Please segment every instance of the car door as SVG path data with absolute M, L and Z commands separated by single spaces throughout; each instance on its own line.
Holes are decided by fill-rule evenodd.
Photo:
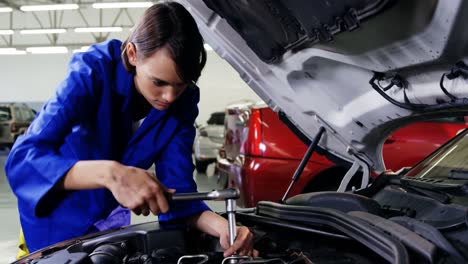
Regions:
M 28 115 L 24 110 L 24 107 L 16 107 L 16 106 L 14 107 L 16 126 L 16 130 L 18 131 L 17 135 L 24 133 L 25 129 L 28 125 L 27 121 Z
M 0 142 L 3 143 L 9 143 L 11 137 L 10 133 L 11 133 L 10 129 L 10 125 L 12 121 L 12 119 L 11 108 L 7 106 L 0 106 Z

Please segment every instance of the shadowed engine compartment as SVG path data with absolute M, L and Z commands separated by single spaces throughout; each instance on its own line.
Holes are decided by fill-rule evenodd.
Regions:
M 182 230 L 160 229 L 162 227 L 156 222 L 137 225 L 97 237 L 84 242 L 78 242 L 65 249 L 59 250 L 48 257 L 37 259 L 31 262 L 39 264 L 48 263 L 143 263 L 230 263 L 224 257 L 217 238 L 212 237 L 189 229 Z M 258 220 L 248 220 L 254 225 L 250 227 L 256 236 L 256 246 L 261 256 L 257 259 L 239 259 L 240 263 L 384 263 L 383 259 L 368 249 L 344 236 L 336 235 L 319 234 L 299 227 L 287 226 L 268 226 L 260 227 L 253 223 Z
M 286 204 L 270 202 L 260 202 L 255 208 L 238 211 L 236 215 L 238 222 L 249 227 L 255 236 L 255 247 L 259 252 L 259 259 L 238 258 L 237 263 L 461 263 L 468 259 L 462 249 L 468 247 L 467 207 L 464 200 L 453 199 L 454 203 L 437 200 L 429 194 L 422 195 L 400 184 L 398 180 L 386 178 L 388 185 L 374 182 L 374 187 L 367 190 L 365 195 L 349 193 L 320 192 L 299 195 L 287 200 Z M 22 259 L 17 263 L 33 263 L 37 264 L 52 263 L 126 263 L 130 264 L 171 263 L 231 263 L 232 259 L 224 259 L 218 239 L 186 227 L 177 223 L 165 223 L 152 222 L 125 227 L 121 229 L 94 234 L 90 236 L 61 243 L 31 255 L 26 259 Z M 451 219 L 449 222 L 441 219 Z

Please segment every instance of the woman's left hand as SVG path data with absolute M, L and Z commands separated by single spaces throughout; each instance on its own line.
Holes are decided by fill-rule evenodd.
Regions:
M 236 238 L 233 245 L 229 247 L 229 237 L 228 232 L 223 232 L 220 236 L 220 242 L 221 246 L 225 249 L 224 253 L 224 257 L 230 256 L 235 253 L 241 256 L 245 256 L 258 257 L 258 251 L 253 248 L 254 244 L 254 236 L 246 226 L 237 227 Z
M 232 246 L 229 245 L 229 240 L 228 221 L 224 218 L 217 214 L 211 211 L 205 211 L 201 213 L 194 215 L 188 219 L 190 225 L 194 225 L 200 230 L 209 234 L 213 236 L 219 237 L 220 243 L 224 250 L 224 256 L 230 256 L 237 252 L 238 255 L 242 256 L 246 256 L 257 257 L 259 252 L 253 248 L 254 244 L 254 236 L 246 226 L 237 227 L 236 234 L 236 238 Z

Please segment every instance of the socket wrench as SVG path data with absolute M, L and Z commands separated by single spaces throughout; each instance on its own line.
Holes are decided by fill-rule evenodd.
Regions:
M 168 200 L 177 201 L 184 201 L 207 200 L 225 200 L 226 206 L 226 212 L 228 217 L 229 239 L 230 246 L 233 246 L 236 236 L 236 222 L 235 218 L 236 206 L 236 199 L 239 199 L 240 194 L 238 189 L 229 188 L 227 189 L 219 190 L 215 190 L 210 192 L 192 193 L 184 193 L 168 195 Z

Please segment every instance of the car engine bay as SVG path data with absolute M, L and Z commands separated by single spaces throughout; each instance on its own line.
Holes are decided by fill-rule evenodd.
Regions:
M 248 226 L 255 235 L 255 247 L 259 252 L 259 257 L 254 259 L 240 256 L 224 258 L 218 239 L 189 228 L 179 223 L 165 223 L 153 222 L 130 226 L 115 230 L 98 233 L 38 252 L 17 262 L 38 264 L 53 263 L 124 263 L 128 264 L 191 263 L 443 263 L 459 263 L 468 261 L 468 256 L 464 249 L 468 246 L 468 222 L 466 218 L 468 210 L 468 203 L 461 195 L 448 201 L 439 199 L 426 189 L 407 185 L 396 175 L 382 175 L 372 186 L 357 193 L 318 192 L 298 195 L 286 200 L 285 204 L 270 202 L 259 202 L 256 208 L 237 210 L 236 215 L 238 223 Z

